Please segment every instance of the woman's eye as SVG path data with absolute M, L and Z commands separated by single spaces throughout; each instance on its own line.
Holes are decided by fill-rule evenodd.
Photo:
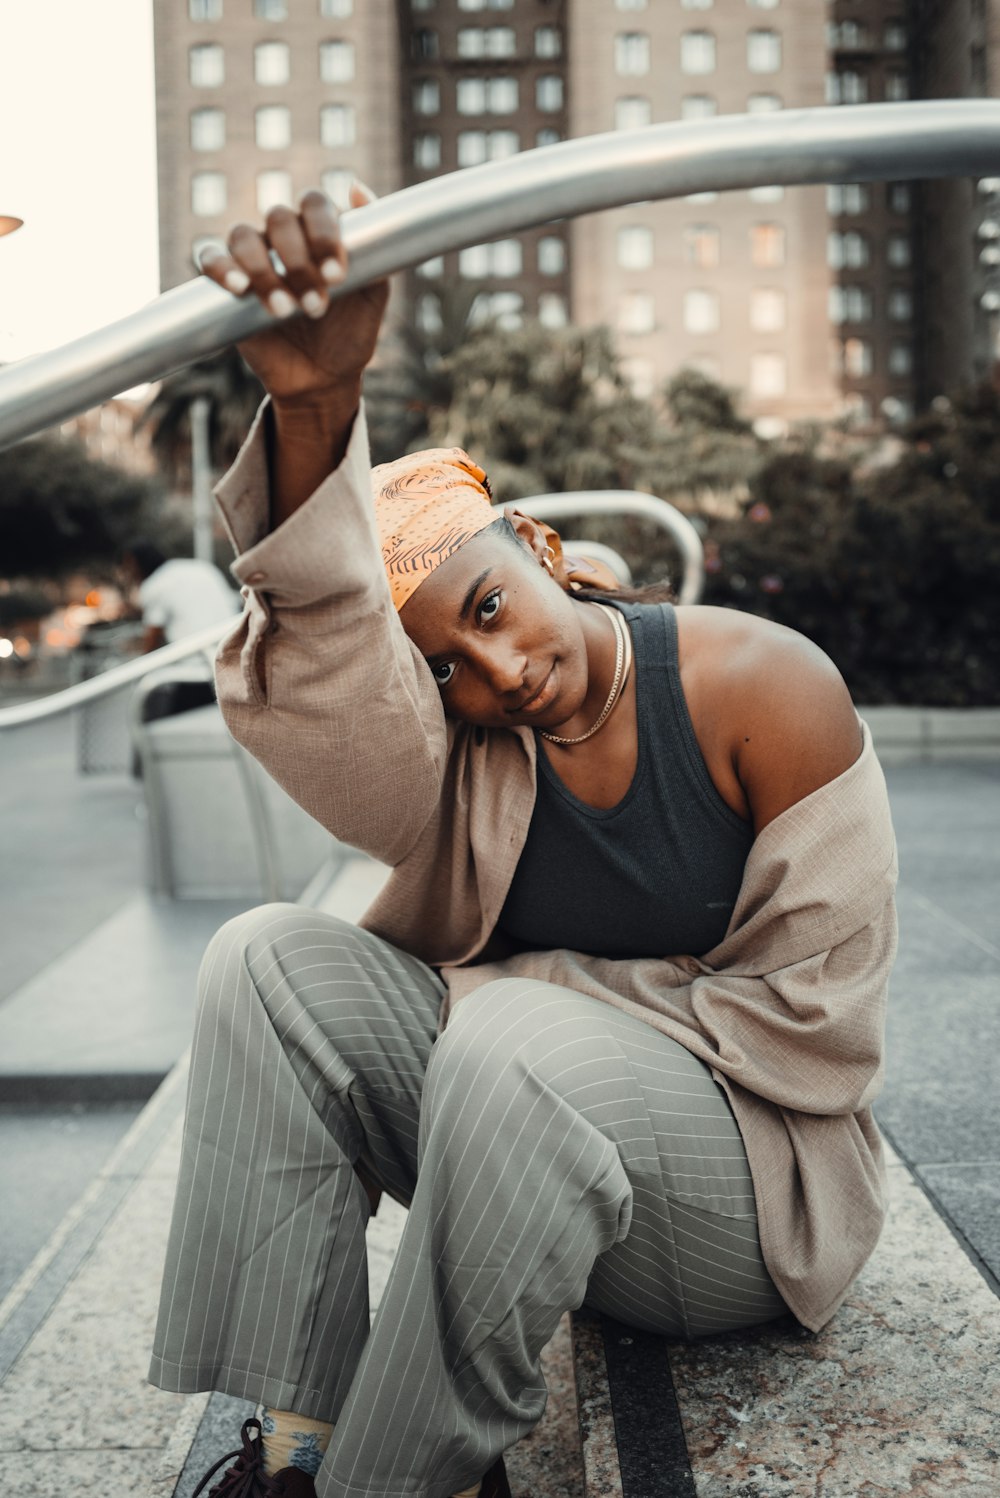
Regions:
M 454 674 L 455 666 L 453 662 L 442 662 L 432 667 L 432 674 L 436 682 L 442 686 L 448 684 Z
M 478 612 L 481 622 L 488 622 L 497 616 L 501 600 L 501 591 L 497 589 L 487 595 L 480 604 Z

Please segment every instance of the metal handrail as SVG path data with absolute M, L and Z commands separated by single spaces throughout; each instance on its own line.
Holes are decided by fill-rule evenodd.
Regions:
M 637 202 L 703 191 L 740 189 L 765 184 L 795 185 L 873 180 L 995 175 L 1000 155 L 1000 100 L 975 99 L 819 108 L 654 125 L 638 130 L 589 136 L 435 178 L 343 215 L 343 238 L 352 265 L 336 296 L 437 255 L 559 219 Z M 164 294 L 142 310 L 60 348 L 0 369 L 0 447 L 18 441 L 144 381 L 152 380 L 269 326 L 271 315 L 254 299 L 237 300 L 203 276 Z
M 0 709 L 0 731 L 23 726 L 61 715 L 108 696 L 164 667 L 198 654 L 214 650 L 236 623 L 235 617 L 217 624 L 110 669 L 94 677 L 37 700 Z
M 669 534 L 681 553 L 683 573 L 677 600 L 683 604 L 699 602 L 704 586 L 704 552 L 700 536 L 691 522 L 667 500 L 638 491 L 618 490 L 592 490 L 531 496 L 517 501 L 517 506 L 533 518 L 547 521 L 587 515 L 630 515 L 651 519 Z

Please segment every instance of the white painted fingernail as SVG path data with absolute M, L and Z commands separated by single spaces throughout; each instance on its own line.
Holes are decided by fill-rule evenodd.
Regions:
M 321 273 L 325 281 L 332 284 L 338 283 L 344 279 L 345 273 L 343 266 L 335 258 L 331 257 L 323 262 L 321 266 Z
M 283 318 L 288 316 L 296 310 L 296 303 L 290 294 L 282 288 L 272 293 L 268 300 L 268 308 L 275 317 Z
M 310 289 L 301 296 L 301 306 L 308 316 L 316 319 L 320 318 L 325 314 L 328 304 L 327 298 L 315 289 Z
M 250 287 L 250 278 L 243 270 L 234 269 L 227 272 L 224 278 L 224 285 L 232 294 L 241 295 Z

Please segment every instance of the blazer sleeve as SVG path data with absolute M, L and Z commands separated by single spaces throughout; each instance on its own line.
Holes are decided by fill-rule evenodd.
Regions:
M 363 408 L 357 415 L 344 461 L 293 515 L 272 532 L 269 528 L 268 407 L 266 401 L 236 462 L 215 491 L 225 524 L 238 555 L 232 571 L 243 587 L 244 613 L 216 656 L 216 681 L 221 711 L 232 734 L 306 811 L 340 839 L 394 866 L 410 851 L 436 808 L 443 781 L 448 738 L 439 691 L 424 660 L 409 641 L 395 611 L 383 571 L 372 511 L 369 456 Z

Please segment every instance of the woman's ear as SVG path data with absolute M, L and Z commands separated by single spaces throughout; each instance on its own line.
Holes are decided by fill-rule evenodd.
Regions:
M 540 562 L 549 548 L 548 538 L 539 523 L 521 512 L 513 505 L 504 506 L 504 513 L 519 538 Z

